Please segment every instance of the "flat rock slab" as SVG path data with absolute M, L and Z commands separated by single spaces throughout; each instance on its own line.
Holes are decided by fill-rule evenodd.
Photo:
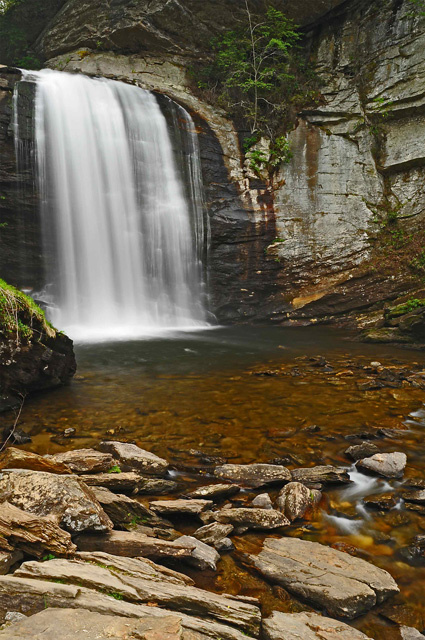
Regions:
M 56 555 L 68 555 L 74 552 L 76 548 L 72 542 L 70 533 L 65 531 L 60 528 L 49 518 L 28 513 L 7 502 L 0 503 L 0 535 L 7 539 L 14 546 L 32 556 L 40 557 L 46 553 L 52 553 Z
M 420 504 L 425 504 L 425 489 L 418 489 L 420 490 L 405 491 L 401 493 L 402 498 L 407 502 L 415 503 Z
M 190 558 L 195 545 L 190 548 L 188 548 L 173 541 L 168 541 L 150 537 L 142 533 L 125 531 L 112 531 L 106 534 L 96 536 L 88 535 L 80 535 L 75 540 L 77 546 L 80 551 L 100 551 L 114 555 L 129 557 L 146 557 L 154 559 L 179 559 Z
M 273 509 L 253 508 L 233 508 L 231 509 L 223 509 L 213 514 L 217 521 L 224 524 L 230 524 L 236 527 L 246 527 L 252 529 L 268 530 L 288 526 L 290 522 L 285 515 Z
M 223 500 L 232 496 L 240 492 L 240 486 L 233 484 L 218 484 L 214 485 L 209 485 L 200 487 L 193 491 L 187 494 L 187 498 L 196 499 L 207 499 L 216 502 Z
M 234 626 L 195 616 L 174 612 L 168 609 L 122 600 L 86 587 L 57 583 L 41 579 L 23 578 L 8 575 L 0 578 L 0 613 L 12 610 L 26 613 L 30 612 L 37 613 L 43 611 L 48 607 L 81 609 L 108 615 L 124 617 L 141 621 L 153 617 L 162 619 L 178 615 L 185 633 L 187 631 L 216 640 L 246 640 L 247 634 Z M 60 637 L 56 628 L 56 640 Z M 153 640 L 152 635 L 149 640 Z
M 269 484 L 278 483 L 282 484 L 291 480 L 291 473 L 285 466 L 258 463 L 258 464 L 241 465 L 231 464 L 226 464 L 218 467 L 214 470 L 214 474 L 218 477 L 228 479 L 232 481 L 237 482 L 250 487 L 257 488 Z
M 329 465 L 320 465 L 310 468 L 299 468 L 292 471 L 292 478 L 294 481 L 309 485 L 320 484 L 346 484 L 351 482 L 349 475 L 346 469 L 336 467 Z
M 273 539 L 268 537 L 264 542 L 263 549 L 258 556 L 251 556 L 254 565 L 267 579 L 282 586 L 292 593 L 311 602 L 315 605 L 324 608 L 333 616 L 351 619 L 363 614 L 377 604 L 381 603 L 390 596 L 399 592 L 397 585 L 389 573 L 365 561 L 321 544 L 290 538 Z
M 71 533 L 79 533 L 85 531 L 105 532 L 113 529 L 113 524 L 96 499 L 92 491 L 76 476 L 57 475 L 50 473 L 26 470 L 4 470 L 0 472 L 0 501 L 7 501 L 25 511 L 41 516 L 53 517 L 62 528 Z
M 139 502 L 123 494 L 116 494 L 103 487 L 93 487 L 93 492 L 96 498 L 99 502 L 104 510 L 115 525 L 121 525 L 130 523 L 134 524 L 145 523 L 153 521 L 159 521 L 156 515 Z
M 86 448 L 82 449 L 73 450 L 45 457 L 49 460 L 67 465 L 72 471 L 79 474 L 86 473 L 92 473 L 107 472 L 114 466 L 115 462 L 112 454 L 99 452 L 93 449 Z
M 0 457 L 0 469 L 27 469 L 35 471 L 41 471 L 59 474 L 70 474 L 71 470 L 62 462 L 56 462 L 45 457 L 29 452 L 15 448 L 9 447 Z
M 121 473 L 111 473 L 85 474 L 80 476 L 80 479 L 84 481 L 88 486 L 104 487 L 112 491 L 135 494 L 152 494 L 156 495 L 173 492 L 177 487 L 176 482 L 160 478 L 147 478 L 135 472 L 123 472 Z
M 387 478 L 402 478 L 407 461 L 407 455 L 398 451 L 393 453 L 382 453 L 376 454 L 370 457 L 360 460 L 355 464 L 359 468 L 374 473 Z
M 119 466 L 141 472 L 145 474 L 162 476 L 167 470 L 169 466 L 167 461 L 146 450 L 141 449 L 137 445 L 114 441 L 104 441 L 99 444 L 99 449 L 104 452 L 111 453 L 115 458 L 119 460 Z
M 85 587 L 101 593 L 119 594 L 124 601 L 142 604 L 148 603 L 193 615 L 199 615 L 220 622 L 231 624 L 246 631 L 258 633 L 261 619 L 258 600 L 254 599 L 210 593 L 175 578 L 181 574 L 169 576 L 153 563 L 140 569 L 141 560 L 133 568 L 131 560 L 118 558 L 116 563 L 114 556 L 105 556 L 102 562 L 93 562 L 81 556 L 77 559 L 70 560 L 56 559 L 45 562 L 26 562 L 13 575 L 20 578 L 38 579 Z
M 175 500 L 168 500 L 154 501 L 150 502 L 150 509 L 157 514 L 166 515 L 198 515 L 210 508 L 213 504 L 212 500 L 192 499 L 179 499 Z
M 315 613 L 302 613 L 288 614 L 276 611 L 268 618 L 262 621 L 262 629 L 265 640 L 368 640 L 368 636 L 344 623 L 325 617 Z
M 181 619 L 178 615 L 170 615 L 164 618 L 146 617 L 140 621 L 121 616 L 102 614 L 83 609 L 57 609 L 49 608 L 25 619 L 0 632 L 0 638 L 11 640 L 59 640 L 75 640 L 79 638 L 86 640 L 146 640 L 158 639 L 165 640 L 181 640 L 183 631 Z

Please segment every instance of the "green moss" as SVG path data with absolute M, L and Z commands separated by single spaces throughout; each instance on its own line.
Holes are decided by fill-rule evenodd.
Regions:
M 43 333 L 50 337 L 54 337 L 57 333 L 50 323 L 46 320 L 45 315 L 41 308 L 36 304 L 32 298 L 0 279 L 0 332 L 7 338 L 11 338 L 15 339 L 17 343 L 27 343 L 33 340 L 38 341 Z
M 114 465 L 109 469 L 108 473 L 120 473 L 122 472 L 119 466 L 118 465 Z
M 406 314 L 417 309 L 425 307 L 425 298 L 423 299 L 412 298 L 404 303 L 396 306 L 389 310 L 389 311 L 386 315 L 390 318 L 395 318 Z

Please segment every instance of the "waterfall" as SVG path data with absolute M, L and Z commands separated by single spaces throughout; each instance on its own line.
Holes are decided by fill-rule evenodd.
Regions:
M 205 230 L 198 142 L 193 122 L 186 110 L 176 106 L 185 124 L 183 134 L 191 151 L 186 156 L 186 172 L 190 178 L 187 190 L 172 145 L 166 120 L 154 95 L 147 91 L 125 83 L 48 70 L 30 74 L 36 83 L 35 118 L 36 155 L 46 257 L 46 284 L 54 303 L 50 311 L 51 321 L 77 340 L 89 340 L 143 336 L 166 330 L 180 330 L 207 327 L 203 270 Z

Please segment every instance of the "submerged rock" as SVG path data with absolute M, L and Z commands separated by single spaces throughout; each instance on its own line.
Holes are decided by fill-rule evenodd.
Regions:
M 271 616 L 262 622 L 262 629 L 265 640 L 367 640 L 368 636 L 342 622 L 314 613 L 307 612 L 299 613 L 285 613 L 274 611 Z
M 233 481 L 239 482 L 244 485 L 255 488 L 274 483 L 283 483 L 291 481 L 291 473 L 286 467 L 278 465 L 264 464 L 258 464 L 240 465 L 232 464 L 228 464 L 217 467 L 213 472 L 217 477 L 226 478 Z
M 382 602 L 391 595 L 398 593 L 399 589 L 390 574 L 365 561 L 321 544 L 292 538 L 279 539 L 265 538 L 263 549 L 258 556 L 251 556 L 254 565 L 266 578 L 278 584 L 297 596 L 313 602 L 316 606 L 323 607 L 334 617 L 353 618 L 361 615 L 377 604 Z
M 41 516 L 52 516 L 62 528 L 72 533 L 79 533 L 85 531 L 105 532 L 113 529 L 113 524 L 96 499 L 94 494 L 77 476 L 57 475 L 51 473 L 23 470 L 3 470 L 0 474 L 0 499 L 5 500 L 25 511 Z
M 115 441 L 104 441 L 100 443 L 99 448 L 101 451 L 110 453 L 118 460 L 120 465 L 123 469 L 136 470 L 148 475 L 157 475 L 162 476 L 166 471 L 169 466 L 168 462 L 152 453 L 142 449 L 136 445 L 132 444 Z
M 355 465 L 360 469 L 375 473 L 386 478 L 402 478 L 407 461 L 407 455 L 398 451 L 393 453 L 380 453 L 358 461 Z

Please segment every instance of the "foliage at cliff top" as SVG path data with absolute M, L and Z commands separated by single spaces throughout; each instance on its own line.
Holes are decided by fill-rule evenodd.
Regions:
M 46 319 L 43 311 L 34 301 L 34 300 L 6 282 L 0 279 L 0 332 L 7 339 L 13 338 L 18 344 L 23 343 L 27 343 L 32 340 L 38 341 L 43 334 L 53 338 L 56 334 L 56 331 Z
M 31 48 L 40 33 L 64 3 L 66 0 L 0 0 L 0 63 L 26 68 L 37 69 L 42 65 Z
M 211 42 L 210 62 L 195 69 L 197 83 L 206 98 L 224 108 L 228 114 L 244 127 L 248 127 L 254 142 L 261 135 L 266 135 L 273 141 L 280 135 L 290 128 L 300 107 L 317 100 L 317 78 L 312 68 L 301 55 L 299 45 L 301 35 L 296 25 L 281 12 L 271 7 L 262 15 L 252 13 L 246 0 L 246 22 L 239 28 L 225 33 Z

